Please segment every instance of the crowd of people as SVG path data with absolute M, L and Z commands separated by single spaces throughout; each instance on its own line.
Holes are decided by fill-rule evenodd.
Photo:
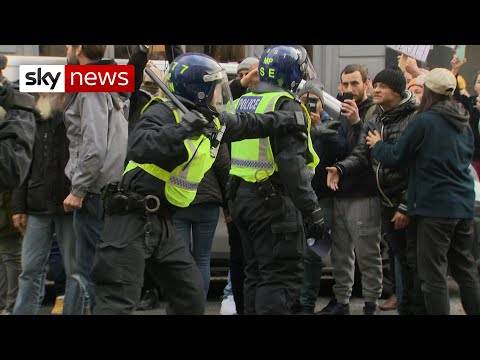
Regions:
M 447 278 L 450 274 L 459 285 L 464 313 L 480 315 L 480 264 L 473 257 L 475 203 L 474 174 L 480 169 L 479 116 L 480 71 L 474 79 L 477 96 L 469 96 L 459 72 L 467 60 L 452 59 L 452 68 L 421 69 L 411 57 L 403 70 L 391 65 L 370 78 L 365 64 L 349 64 L 340 72 L 337 99 L 341 102 L 340 115 L 333 118 L 326 108 L 324 89 L 304 47 L 281 45 L 267 47 L 260 58 L 248 57 L 238 64 L 236 79 L 229 81 L 225 70 L 210 55 L 183 52 L 180 46 L 166 45 L 167 59 L 171 65 L 166 77 L 148 61 L 148 46 L 133 45 L 128 63 L 135 66 L 135 92 L 127 93 L 22 94 L 29 98 L 18 99 L 13 85 L 1 75 L 0 103 L 5 119 L 0 126 L 0 256 L 0 309 L 4 314 L 36 315 L 43 301 L 47 268 L 53 273 L 56 284 L 56 302 L 51 314 L 78 315 L 121 315 L 155 307 L 162 296 L 167 302 L 167 314 L 203 315 L 209 290 L 211 250 L 220 210 L 227 225 L 230 249 L 230 269 L 220 314 L 271 315 L 303 314 L 348 315 L 354 282 L 360 282 L 365 315 L 374 315 L 383 310 L 397 310 L 399 315 L 450 314 Z M 106 45 L 66 45 L 67 63 L 78 65 L 112 65 L 116 62 L 104 58 Z M 325 257 L 329 251 L 333 270 L 333 298 L 322 310 L 315 312 Z M 170 94 L 161 90 L 159 81 L 167 83 Z M 148 75 L 145 68 L 152 69 L 155 79 Z M 386 267 L 383 253 L 389 253 Z

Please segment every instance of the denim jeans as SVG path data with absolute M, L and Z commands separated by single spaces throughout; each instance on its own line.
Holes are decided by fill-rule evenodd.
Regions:
M 179 237 L 184 240 L 187 246 L 191 251 L 194 259 L 202 275 L 204 286 L 205 299 L 207 296 L 210 283 L 210 267 L 211 251 L 213 240 L 219 217 L 220 209 L 217 205 L 209 204 L 197 204 L 178 210 L 173 217 L 173 222 Z
M 66 277 L 63 259 L 58 243 L 55 235 L 55 240 L 53 241 L 49 258 L 49 268 L 53 278 L 55 289 L 55 297 L 62 296 L 65 294 Z
M 95 255 L 97 245 L 100 241 L 103 230 L 103 204 L 99 194 L 94 194 L 88 193 L 84 199 L 82 208 L 75 210 L 73 217 L 73 223 L 76 239 L 75 256 L 75 268 L 70 276 L 67 275 L 67 282 L 65 291 L 64 308 L 64 315 L 82 315 L 86 307 L 93 309 L 95 302 L 95 287 L 92 281 L 91 276 Z
M 228 272 L 228 281 L 223 291 L 223 295 L 225 299 L 226 298 L 231 295 L 232 297 L 233 295 L 233 293 L 231 279 L 230 269 Z
M 63 256 L 66 275 L 70 274 L 74 266 L 75 248 L 75 237 L 73 227 L 73 220 L 71 215 L 29 215 L 28 218 L 26 231 L 23 242 L 22 255 L 22 265 L 23 271 L 19 278 L 19 291 L 16 304 L 14 310 L 14 315 L 36 315 L 40 306 L 40 298 L 44 281 L 44 272 L 49 256 L 55 232 Z

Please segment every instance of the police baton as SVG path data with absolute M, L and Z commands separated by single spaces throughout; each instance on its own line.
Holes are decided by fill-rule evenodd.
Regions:
M 189 111 L 178 99 L 168 88 L 154 72 L 147 66 L 145 69 L 146 72 L 159 87 L 169 98 L 183 113 L 188 113 Z
M 185 114 L 189 112 L 189 111 L 168 88 L 150 68 L 146 66 L 145 71 L 160 88 L 181 111 Z M 210 139 L 212 146 L 211 153 L 212 157 L 216 157 L 219 148 L 218 147 L 225 131 L 225 125 L 223 125 L 219 132 L 210 132 L 204 128 L 202 133 Z

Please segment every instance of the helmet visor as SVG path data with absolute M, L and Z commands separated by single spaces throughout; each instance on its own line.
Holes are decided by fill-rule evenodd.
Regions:
M 230 89 L 228 82 L 228 77 L 225 70 L 220 71 L 212 74 L 204 75 L 204 81 L 215 81 L 215 85 L 212 90 L 209 106 L 215 111 L 219 113 L 224 112 L 233 112 L 234 109 L 232 97 Z

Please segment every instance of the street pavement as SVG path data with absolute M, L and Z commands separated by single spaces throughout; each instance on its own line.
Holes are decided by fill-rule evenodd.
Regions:
M 223 289 L 226 283 L 223 281 L 215 281 L 211 283 L 211 290 L 208 297 L 206 306 L 205 315 L 219 315 L 220 311 L 221 303 L 220 297 Z M 448 283 L 449 285 L 451 309 L 451 315 L 465 315 L 460 300 L 458 286 L 454 280 L 450 278 Z M 350 303 L 351 315 L 362 315 L 363 313 L 364 300 L 360 297 L 352 297 Z M 165 301 L 160 301 L 160 307 L 157 309 L 145 311 L 138 311 L 134 312 L 134 315 L 144 316 L 147 315 L 166 315 L 165 309 L 166 305 Z M 331 294 L 321 294 L 317 299 L 315 311 L 320 311 L 329 302 Z M 54 303 L 46 303 L 40 310 L 39 315 L 49 315 Z M 379 311 L 377 315 L 398 315 L 396 311 Z M 380 304 L 386 300 L 379 300 Z
M 460 301 L 458 285 L 451 278 L 449 281 L 449 287 L 451 302 L 451 315 L 465 315 Z M 351 315 L 363 315 L 363 310 L 364 302 L 363 298 L 357 297 L 352 297 L 350 301 L 350 307 Z M 207 301 L 205 315 L 220 315 L 221 300 L 211 299 Z M 164 302 L 160 302 L 160 307 L 161 308 L 147 311 L 136 311 L 134 315 L 166 315 L 165 311 L 166 303 Z M 325 306 L 326 306 L 331 298 L 330 296 L 319 296 L 316 303 L 315 311 L 320 311 Z M 379 311 L 377 315 L 398 315 L 395 309 L 392 311 Z M 380 300 L 379 304 L 383 303 L 386 300 Z

